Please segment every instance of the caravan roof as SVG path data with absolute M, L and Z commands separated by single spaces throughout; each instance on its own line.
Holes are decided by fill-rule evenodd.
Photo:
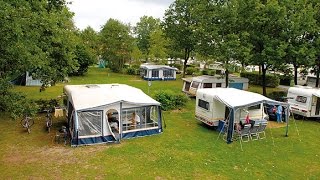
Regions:
M 205 89 L 199 89 L 197 92 L 197 96 L 205 96 L 207 99 L 209 95 L 212 98 L 216 99 L 230 107 L 236 108 L 241 107 L 254 105 L 262 103 L 276 104 L 280 104 L 285 105 L 288 103 L 284 103 L 273 100 L 264 96 L 260 94 L 246 91 L 233 88 L 209 88 Z
M 144 64 L 140 65 L 140 68 L 151 69 L 164 69 L 179 70 L 177 68 L 164 65 L 159 65 L 147 64 Z
M 131 104 L 148 105 L 160 105 L 160 103 L 147 95 L 141 90 L 127 85 L 121 84 L 94 84 L 90 85 L 67 85 L 64 87 L 64 91 L 70 98 L 75 110 L 79 110 L 91 108 L 120 102 L 126 102 Z
M 315 95 L 314 96 L 320 97 L 320 89 L 316 88 L 314 88 L 307 86 L 297 86 L 293 87 L 290 87 L 288 90 L 288 92 L 297 94 L 307 96 Z

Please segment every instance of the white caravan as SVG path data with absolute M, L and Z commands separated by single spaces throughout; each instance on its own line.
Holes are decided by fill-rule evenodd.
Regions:
M 297 86 L 293 87 L 289 87 L 287 96 L 288 98 L 288 102 L 291 108 L 291 112 L 292 112 L 295 118 L 299 118 L 299 116 L 310 117 L 320 117 L 320 89 L 306 86 Z
M 262 95 L 256 93 L 240 90 L 233 88 L 215 88 L 211 89 L 198 89 L 196 97 L 196 102 L 195 115 L 196 119 L 201 121 L 206 124 L 210 126 L 218 126 L 220 120 L 223 121 L 230 119 L 234 119 L 234 123 L 241 121 L 244 121 L 248 113 L 250 120 L 257 121 L 265 121 L 268 117 L 264 110 L 263 103 L 276 104 L 280 104 L 282 103 L 270 99 Z M 235 112 L 230 113 L 231 109 Z

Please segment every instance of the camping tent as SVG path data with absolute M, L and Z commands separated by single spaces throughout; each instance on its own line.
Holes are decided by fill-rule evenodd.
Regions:
M 164 65 L 157 65 L 147 64 L 144 64 L 140 65 L 140 76 L 145 80 L 152 80 L 150 81 L 157 80 L 176 80 L 176 74 L 177 68 L 172 67 Z
M 244 108 L 265 103 L 267 104 L 280 105 L 284 106 L 286 110 L 289 111 L 287 107 L 288 107 L 288 104 L 283 102 L 276 101 L 268 98 L 260 94 L 255 93 L 236 89 L 232 88 L 215 88 L 211 89 L 199 89 L 197 92 L 197 96 L 199 95 L 206 96 L 206 98 L 212 98 L 224 104 L 225 104 L 225 106 L 229 108 L 229 115 L 227 137 L 227 143 L 231 143 L 234 130 L 235 116 L 236 112 Z M 288 126 L 288 117 L 286 116 L 287 128 Z M 288 112 L 286 113 L 289 114 Z
M 102 143 L 113 142 L 117 142 L 123 139 L 162 133 L 162 129 L 160 103 L 156 101 L 144 93 L 139 89 L 127 85 L 119 84 L 95 84 L 93 85 L 68 85 L 64 87 L 64 92 L 66 95 L 65 104 L 68 110 L 68 124 L 70 132 L 72 138 L 71 143 L 72 146 Z M 109 121 L 107 115 L 111 115 L 117 124 L 117 127 L 112 127 L 110 123 L 115 123 Z M 137 114 L 140 117 L 138 122 L 133 123 L 133 113 Z

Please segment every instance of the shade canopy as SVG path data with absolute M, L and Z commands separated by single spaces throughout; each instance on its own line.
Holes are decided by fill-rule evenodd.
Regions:
M 135 104 L 140 106 L 147 105 L 160 105 L 160 103 L 147 95 L 141 90 L 127 85 L 121 84 L 91 84 L 89 85 L 67 85 L 64 87 L 64 91 L 68 96 L 72 98 L 70 101 L 73 105 L 75 110 L 80 110 L 92 108 L 106 105 L 113 104 L 119 102 L 124 102 L 130 104 Z
M 287 106 L 287 103 L 285 103 L 273 100 L 264 96 L 260 94 L 246 91 L 233 88 L 209 88 L 207 89 L 199 89 L 197 92 L 197 96 L 199 95 L 210 96 L 215 99 L 221 102 L 227 106 L 234 109 L 238 108 L 251 106 L 254 105 L 263 103 L 274 104 L 280 104 L 286 106 Z

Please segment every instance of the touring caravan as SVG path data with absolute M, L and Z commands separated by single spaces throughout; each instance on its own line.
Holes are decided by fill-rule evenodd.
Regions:
M 64 93 L 66 94 L 64 102 L 67 107 L 67 113 L 68 125 L 71 136 L 71 145 L 74 146 L 113 142 L 118 142 L 122 139 L 125 139 L 162 133 L 162 127 L 160 103 L 148 96 L 139 89 L 123 84 L 91 84 L 89 85 L 66 85 L 64 88 Z
M 251 95 L 251 92 L 244 91 L 232 88 L 218 88 L 216 89 L 200 89 L 197 91 L 195 117 L 199 120 L 210 126 L 218 126 L 219 120 L 224 120 L 228 118 L 230 112 L 228 106 L 225 101 L 219 98 L 223 96 L 229 97 L 233 97 L 235 101 L 242 101 L 246 106 L 241 107 L 239 111 L 236 111 L 235 118 L 243 121 L 249 113 L 250 120 L 261 120 L 266 119 L 267 115 L 264 110 L 263 102 L 261 102 L 265 97 L 261 95 L 261 99 L 251 99 L 253 98 L 245 99 L 242 98 L 246 95 Z
M 200 76 L 187 78 L 183 78 L 184 83 L 183 86 L 182 91 L 190 96 L 196 96 L 196 93 L 198 89 L 209 88 L 216 88 L 225 87 L 226 85 L 225 80 L 226 79 L 220 76 L 213 76 L 204 75 Z M 230 74 L 229 81 L 229 87 L 243 90 L 247 90 L 248 88 L 248 84 L 249 80 L 246 78 L 239 77 L 231 75 Z
M 195 118 L 200 121 L 210 126 L 218 126 L 220 121 L 228 124 L 228 133 L 227 142 L 229 143 L 232 141 L 232 137 L 234 129 L 234 124 L 245 120 L 248 116 L 252 123 L 258 123 L 266 121 L 268 117 L 264 110 L 264 104 L 283 105 L 288 111 L 288 107 L 287 103 L 275 101 L 264 96 L 256 93 L 240 90 L 233 88 L 214 88 L 210 89 L 199 89 L 197 92 L 196 97 Z M 288 122 L 288 118 L 286 115 L 286 122 Z
M 291 112 L 292 112 L 295 118 L 299 118 L 299 116 L 310 117 L 320 117 L 320 89 L 306 86 L 297 86 L 293 87 L 289 87 L 287 96 L 288 98 L 288 102 L 291 108 Z

